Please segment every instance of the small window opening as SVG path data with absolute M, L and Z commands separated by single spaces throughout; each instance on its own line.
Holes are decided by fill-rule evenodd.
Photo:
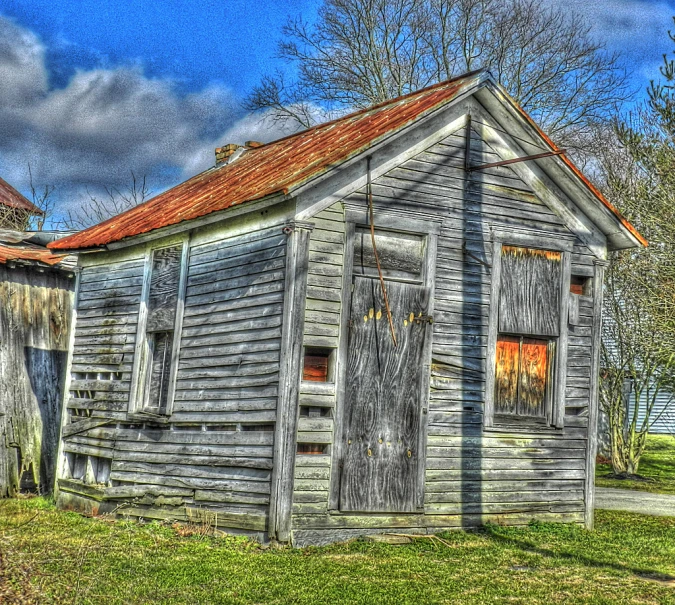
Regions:
M 211 432 L 233 432 L 237 430 L 237 424 L 208 424 L 205 426 L 205 430 Z
M 570 282 L 570 292 L 574 294 L 580 295 L 591 296 L 592 280 L 590 277 L 576 275 L 572 275 Z
M 303 417 L 315 418 L 324 417 L 330 417 L 331 412 L 331 408 L 322 407 L 314 406 L 300 406 L 300 416 Z
M 313 382 L 333 382 L 334 349 L 305 347 L 303 373 L 302 380 Z
M 110 477 L 112 460 L 108 458 L 83 454 L 77 454 L 68 452 L 66 455 L 67 469 L 69 477 L 74 480 L 81 481 L 85 484 L 90 485 L 108 485 L 110 481 Z
M 317 455 L 326 454 L 328 449 L 328 444 L 310 443 L 297 443 L 297 453 L 302 454 Z
M 74 408 L 69 410 L 71 422 L 79 420 L 83 418 L 87 418 L 91 417 L 92 409 L 82 409 Z
M 274 424 L 241 424 L 241 431 L 245 431 L 271 432 L 274 431 Z

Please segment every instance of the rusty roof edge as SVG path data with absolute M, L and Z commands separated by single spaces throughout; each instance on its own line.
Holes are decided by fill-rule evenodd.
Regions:
M 459 88 L 450 98 L 440 102 L 419 116 L 412 118 L 397 129 L 389 131 L 385 133 L 365 146 L 353 152 L 346 158 L 328 166 L 323 170 L 310 176 L 304 181 L 289 188 L 289 193 L 296 197 L 331 176 L 336 170 L 346 168 L 359 159 L 365 151 L 373 152 L 397 138 L 404 135 L 408 129 L 416 127 L 428 120 L 433 119 L 437 113 L 460 101 L 475 90 L 489 81 L 495 82 L 493 76 L 485 68 L 472 72 L 468 75 L 444 82 L 411 94 L 416 94 L 461 80 L 465 78 L 467 82 Z
M 116 215 L 110 217 L 100 222 L 85 228 L 72 234 L 56 240 L 47 245 L 48 249 L 57 250 L 72 251 L 76 250 L 81 251 L 96 251 L 99 249 L 105 250 L 107 245 L 100 245 L 83 248 L 78 247 L 72 248 L 64 248 L 60 247 L 60 243 L 71 238 L 76 238 L 80 237 L 85 233 L 95 228 L 99 228 L 106 225 L 115 223 L 119 218 L 136 211 L 144 206 L 151 204 L 158 197 L 177 187 L 178 187 L 189 181 L 196 180 L 209 172 L 217 170 L 219 166 L 211 166 L 186 180 L 158 193 L 149 199 L 142 202 Z
M 253 199 L 247 203 L 238 203 L 224 209 L 213 212 L 191 219 L 185 220 L 111 242 L 98 249 L 73 249 L 82 252 L 113 251 L 151 241 L 168 237 L 187 231 L 215 224 L 245 214 L 257 211 L 265 207 L 282 203 L 294 197 L 288 194 L 287 190 L 281 190 L 257 199 Z
M 0 184 L 8 189 L 10 193 L 16 197 L 19 201 L 24 210 L 28 211 L 35 215 L 43 216 L 45 212 L 39 208 L 32 202 L 22 194 L 18 190 L 5 180 L 0 177 Z M 18 208 L 19 206 L 14 205 L 10 205 L 10 207 Z
M 600 206 L 618 225 L 624 234 L 638 246 L 647 247 L 649 243 L 612 203 L 608 201 L 595 185 L 591 182 L 566 154 L 563 153 L 550 158 L 565 166 L 574 176 L 579 184 L 593 197 L 601 202 Z M 523 119 L 534 133 L 553 151 L 560 151 L 560 149 L 536 123 L 533 119 L 494 78 L 489 78 L 490 83 L 508 103 L 508 109 Z M 612 233 L 606 233 L 606 237 Z
M 55 261 L 51 263 L 35 258 L 26 258 L 18 255 L 14 258 L 0 258 L 0 265 L 4 265 L 10 267 L 14 266 L 31 267 L 37 267 L 41 269 L 48 269 L 67 273 L 71 273 L 75 270 L 77 262 L 75 255 L 69 254 L 56 254 L 52 256 Z

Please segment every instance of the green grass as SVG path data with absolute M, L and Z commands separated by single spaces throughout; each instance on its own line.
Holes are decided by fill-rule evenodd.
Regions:
M 581 603 L 675 603 L 675 520 L 599 511 L 596 530 L 591 533 L 572 525 L 538 524 L 521 529 L 491 526 L 480 532 L 455 532 L 442 535 L 443 541 L 423 539 L 399 546 L 359 541 L 322 548 L 265 550 L 245 539 L 184 536 L 167 526 L 88 518 L 55 509 L 46 499 L 0 501 L 0 602 L 14 603 L 143 604 L 149 603 L 226 604 L 390 604 L 461 603 L 558 604 Z
M 638 469 L 638 473 L 652 481 L 637 481 L 614 479 L 608 477 L 613 474 L 611 464 L 598 464 L 596 468 L 596 485 L 602 487 L 641 490 L 656 493 L 675 494 L 675 437 L 668 435 L 648 435 L 647 444 Z

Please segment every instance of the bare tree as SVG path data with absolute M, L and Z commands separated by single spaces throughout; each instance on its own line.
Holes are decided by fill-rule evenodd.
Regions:
M 253 111 L 263 107 L 272 110 L 269 115 L 272 121 L 283 126 L 287 124 L 305 129 L 310 127 L 314 122 L 316 114 L 321 110 L 307 100 L 308 95 L 304 94 L 301 86 L 296 82 L 288 83 L 283 72 L 278 71 L 273 75 L 265 75 L 259 84 L 244 102 L 246 108 Z
M 566 11 L 543 8 L 537 0 L 324 0 L 314 25 L 299 18 L 289 21 L 282 30 L 283 38 L 277 54 L 296 70 L 297 78 L 291 83 L 279 73 L 266 76 L 244 103 L 247 109 L 267 112 L 294 127 L 307 127 L 315 114 L 297 108 L 317 107 L 326 112 L 342 112 L 348 109 L 365 107 L 474 69 L 486 67 L 525 109 L 553 136 L 562 144 L 583 147 L 595 122 L 607 120 L 611 113 L 629 97 L 626 72 L 618 66 L 618 57 L 606 51 L 603 45 L 592 38 L 589 26 L 577 15 Z
M 607 194 L 651 243 L 646 249 L 620 252 L 613 255 L 605 286 L 605 318 L 603 352 L 603 379 L 601 383 L 601 403 L 608 419 L 612 462 L 616 475 L 631 475 L 637 472 L 649 428 L 665 413 L 660 404 L 673 405 L 675 399 L 675 62 L 664 57 L 661 84 L 651 83 L 648 101 L 625 120 L 616 124 L 614 145 L 607 145 L 599 156 L 605 169 Z
M 31 194 L 32 203 L 41 211 L 41 214 L 31 215 L 27 224 L 28 228 L 39 231 L 43 231 L 45 224 L 49 223 L 55 208 L 55 201 L 53 194 L 56 186 L 47 184 L 42 187 L 34 184 L 31 166 L 28 163 L 29 179 L 29 183 Z
M 646 276 L 639 273 L 649 262 L 651 254 L 641 252 L 616 254 L 605 283 L 605 293 L 602 356 L 602 378 L 600 384 L 600 405 L 607 418 L 612 466 L 616 476 L 631 477 L 637 474 L 649 430 L 668 410 L 675 401 L 675 334 L 661 308 L 654 308 L 660 299 L 675 296 L 675 288 L 670 284 L 664 284 L 664 290 L 658 293 L 653 292 L 654 285 L 662 280 L 655 275 Z
M 29 183 L 33 205 L 38 211 L 33 208 L 17 207 L 4 204 L 0 204 L 0 228 L 15 231 L 42 230 L 45 223 L 49 218 L 54 208 L 54 201 L 52 195 L 54 191 L 54 186 L 46 185 L 42 188 L 34 184 L 31 166 L 28 164 Z
M 73 211 L 69 210 L 64 218 L 59 221 L 59 227 L 68 230 L 80 230 L 104 221 L 144 202 L 150 197 L 150 192 L 144 175 L 140 180 L 131 171 L 131 182 L 127 187 L 122 189 L 115 187 L 105 187 L 103 197 L 92 194 L 87 190 L 88 198 L 80 207 Z

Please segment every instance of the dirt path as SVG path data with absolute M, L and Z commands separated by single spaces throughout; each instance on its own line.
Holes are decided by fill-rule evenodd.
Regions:
M 595 494 L 595 509 L 617 510 L 657 516 L 670 516 L 675 517 L 675 495 L 657 494 L 642 491 L 632 490 L 626 490 L 607 488 L 601 488 L 597 487 Z

